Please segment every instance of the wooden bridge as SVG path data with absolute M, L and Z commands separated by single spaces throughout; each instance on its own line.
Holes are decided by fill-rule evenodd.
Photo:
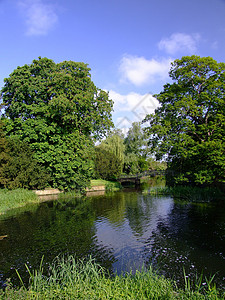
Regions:
M 146 176 L 152 176 L 161 175 L 165 175 L 165 170 L 150 170 L 148 171 L 147 171 L 133 175 L 123 175 L 118 178 L 117 177 L 117 181 L 121 183 L 121 184 L 128 183 L 133 183 L 137 186 L 140 185 L 140 179 Z

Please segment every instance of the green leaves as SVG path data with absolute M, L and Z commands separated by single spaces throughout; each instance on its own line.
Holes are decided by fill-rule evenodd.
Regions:
M 23 188 L 32 189 L 42 189 L 46 187 L 50 183 L 51 179 L 45 168 L 39 164 L 30 148 L 26 143 L 14 138 L 8 138 L 4 140 L 6 141 L 5 146 L 0 152 L 0 186 L 9 189 Z
M 6 80 L 5 78 L 5 84 L 1 92 L 4 111 L 3 115 L 7 136 L 16 137 L 22 141 L 26 141 L 34 152 L 35 158 L 46 168 L 52 177 L 52 184 L 56 187 L 63 189 L 82 189 L 87 185 L 91 175 L 92 158 L 90 154 L 94 146 L 92 140 L 103 137 L 113 125 L 111 113 L 113 103 L 108 97 L 107 93 L 97 88 L 91 80 L 90 70 L 86 64 L 70 61 L 66 61 L 56 64 L 52 60 L 38 57 L 38 60 L 34 60 L 31 65 L 25 65 L 14 70 Z
M 169 163 L 170 168 L 178 172 L 177 178 L 184 178 L 178 182 L 186 181 L 197 184 L 212 183 L 217 181 L 224 180 L 225 168 L 224 150 L 225 146 L 225 64 L 217 62 L 209 57 L 202 58 L 197 56 L 190 56 L 174 61 L 169 74 L 175 83 L 165 85 L 163 90 L 160 94 L 155 95 L 161 105 L 154 114 L 146 116 L 144 122 L 150 122 L 146 130 L 149 137 L 149 142 L 152 152 L 155 152 L 157 159 L 165 157 Z

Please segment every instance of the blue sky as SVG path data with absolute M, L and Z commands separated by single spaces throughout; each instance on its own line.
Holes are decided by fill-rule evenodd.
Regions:
M 52 59 L 57 63 L 66 60 L 81 61 L 90 65 L 93 82 L 100 88 L 107 90 L 114 103 L 113 121 L 118 128 L 128 128 L 133 121 L 140 121 L 147 113 L 151 113 L 157 105 L 157 101 L 151 95 L 163 90 L 163 85 L 169 81 L 168 72 L 172 61 L 185 55 L 211 56 L 219 62 L 225 62 L 225 0 L 153 0 L 30 0 L 0 0 L 1 39 L 0 54 L 0 87 L 4 86 L 2 81 L 18 66 L 29 64 L 40 56 Z

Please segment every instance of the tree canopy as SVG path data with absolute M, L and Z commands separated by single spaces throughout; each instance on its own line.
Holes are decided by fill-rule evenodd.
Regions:
M 52 180 L 51 184 L 62 189 L 79 188 L 84 188 L 90 178 L 93 171 L 92 151 L 95 139 L 103 137 L 112 126 L 111 113 L 113 104 L 106 92 L 96 87 L 91 79 L 90 70 L 86 64 L 70 61 L 65 61 L 57 64 L 53 61 L 47 58 L 39 58 L 29 65 L 25 65 L 14 70 L 5 81 L 1 94 L 3 100 L 2 107 L 6 136 L 14 136 L 28 143 L 35 154 L 34 155 L 38 162 L 45 166 L 51 176 Z
M 127 135 L 124 140 L 125 148 L 124 170 L 126 173 L 131 174 L 139 173 L 143 171 L 148 169 L 148 165 L 146 160 L 147 154 L 147 142 L 146 135 L 139 122 L 134 122 L 128 132 Z
M 117 129 L 110 132 L 106 139 L 101 142 L 101 144 L 96 147 L 95 168 L 96 176 L 99 176 L 104 179 L 112 180 L 118 177 L 122 173 L 124 164 L 124 153 L 125 147 L 123 142 L 124 138 L 122 132 L 118 129 Z
M 210 57 L 188 56 L 173 61 L 169 74 L 174 83 L 164 85 L 163 91 L 155 96 L 161 105 L 156 109 L 155 114 L 147 115 L 144 121 L 149 124 L 146 130 L 149 140 L 151 151 L 155 153 L 158 159 L 165 158 L 168 162 L 168 167 L 175 172 L 175 183 L 211 184 L 225 179 L 225 64 L 217 62 Z

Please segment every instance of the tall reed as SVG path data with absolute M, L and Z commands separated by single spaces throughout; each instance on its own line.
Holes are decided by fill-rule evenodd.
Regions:
M 212 299 L 224 299 L 224 295 L 220 294 L 215 288 L 211 289 L 210 283 L 207 290 L 201 291 L 200 289 L 192 290 L 188 287 L 184 290 L 178 289 L 173 282 L 155 273 L 151 267 L 147 270 L 137 271 L 133 274 L 131 272 L 124 275 L 111 277 L 107 272 L 90 257 L 88 260 L 81 260 L 77 261 L 72 255 L 67 257 L 57 258 L 49 269 L 47 275 L 43 274 L 42 262 L 38 271 L 31 273 L 29 269 L 30 277 L 30 283 L 27 289 L 23 286 L 19 289 L 15 289 L 9 285 L 4 291 L 0 291 L 0 299 L 86 299 L 136 299 Z
M 32 191 L 27 190 L 23 189 L 10 190 L 4 189 L 0 189 L 0 214 L 2 214 L 11 209 L 21 207 L 29 203 L 35 203 L 39 202 L 38 196 Z

